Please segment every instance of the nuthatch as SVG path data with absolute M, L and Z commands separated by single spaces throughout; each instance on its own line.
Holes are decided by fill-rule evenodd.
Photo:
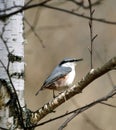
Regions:
M 53 90 L 54 93 L 54 90 L 61 91 L 65 90 L 72 85 L 73 82 L 75 77 L 75 68 L 76 64 L 78 61 L 82 61 L 83 59 L 67 58 L 65 59 L 59 63 L 53 71 L 48 77 L 45 81 L 42 86 L 37 92 L 35 95 L 38 95 L 39 92 L 44 89 L 49 89 Z

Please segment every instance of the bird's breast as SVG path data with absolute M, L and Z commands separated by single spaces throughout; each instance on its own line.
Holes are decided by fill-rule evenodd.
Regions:
M 73 83 L 75 76 L 75 71 L 72 71 L 66 75 L 65 80 L 66 86 L 71 85 Z

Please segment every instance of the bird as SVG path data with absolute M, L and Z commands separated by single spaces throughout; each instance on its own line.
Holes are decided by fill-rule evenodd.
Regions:
M 54 91 L 56 90 L 59 91 L 63 91 L 70 87 L 73 83 L 75 76 L 76 76 L 75 67 L 77 63 L 78 62 L 83 60 L 82 58 L 78 59 L 74 58 L 66 58 L 60 62 L 54 69 L 44 82 L 40 89 L 37 91 L 35 95 L 37 96 L 39 93 L 41 91 L 45 89 L 49 89 L 53 90 L 53 97 L 55 97 Z

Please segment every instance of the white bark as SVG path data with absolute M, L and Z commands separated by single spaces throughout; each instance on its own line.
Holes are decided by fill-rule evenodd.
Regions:
M 18 61 L 10 62 L 9 69 L 10 76 L 11 75 L 18 73 L 19 74 L 23 72 L 24 72 L 24 48 L 23 29 L 23 13 L 19 13 L 17 14 L 12 16 L 4 20 L 0 19 L 0 56 L 0 60 L 1 60 L 7 69 L 8 65 L 8 52 L 7 47 L 9 48 L 9 52 L 14 55 L 17 56 L 21 57 L 21 61 L 19 63 Z M 13 119 L 12 115 L 9 115 L 9 111 L 10 111 L 8 106 L 6 107 L 5 105 L 1 105 L 0 108 L 0 127 L 6 128 L 9 129 L 13 128 Z M 12 81 L 18 95 L 19 100 L 22 107 L 24 106 L 24 80 L 22 76 L 19 77 L 16 75 L 11 77 Z M 19 5 L 23 6 L 24 4 L 24 0 L 0 0 L 0 10 L 4 10 L 11 7 L 18 5 L 19 7 Z M 2 97 L 3 104 L 5 104 L 8 99 L 9 101 L 9 97 L 7 93 L 6 88 L 4 91 L 4 86 L 0 85 L 0 98 Z M 0 64 L 0 79 L 4 79 L 7 81 L 9 81 L 8 75 L 7 75 L 6 71 L 1 63 Z M 18 9 L 13 9 L 3 12 L 1 12 L 0 15 L 6 14 Z M 5 45 L 6 42 L 7 48 Z

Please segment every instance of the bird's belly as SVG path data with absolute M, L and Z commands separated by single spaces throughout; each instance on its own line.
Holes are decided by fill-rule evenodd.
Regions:
M 66 80 L 65 84 L 69 86 L 73 83 L 75 76 L 75 72 L 71 72 L 66 76 Z
M 61 78 L 55 82 L 55 84 L 56 90 L 61 91 L 65 90 L 71 86 L 74 80 L 75 74 L 75 73 L 70 72 L 69 74 Z

